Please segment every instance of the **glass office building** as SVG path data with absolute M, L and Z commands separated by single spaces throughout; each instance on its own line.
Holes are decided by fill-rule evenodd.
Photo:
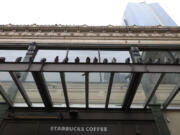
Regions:
M 147 4 L 146 2 L 141 2 L 143 3 L 128 3 L 127 8 L 125 9 L 123 21 L 123 25 L 132 26 L 132 25 L 143 26 L 155 26 L 159 25 L 164 26 L 177 26 L 175 22 L 172 19 L 164 10 L 158 3 Z
M 177 26 L 175 22 L 172 19 L 164 10 L 158 3 L 154 3 L 148 4 L 145 2 L 141 2 L 143 3 L 128 3 L 127 7 L 125 10 L 123 20 L 123 25 L 130 26 L 134 26 L 132 25 L 139 26 L 173 26 Z M 151 101 L 152 104 L 158 104 L 156 103 L 162 104 L 176 83 L 176 82 L 180 81 L 180 77 L 179 74 L 166 74 L 164 75 L 163 76 L 163 80 L 162 78 L 161 83 L 158 87 L 156 92 Z M 149 57 L 153 61 L 158 58 L 161 62 L 167 59 L 171 60 L 180 56 L 180 52 L 168 51 L 163 51 L 165 52 L 159 51 L 149 51 L 151 52 L 143 51 L 141 57 L 143 61 L 146 61 Z M 153 87 L 147 82 L 155 83 L 158 75 L 161 75 L 159 74 L 145 74 L 139 87 L 140 88 L 139 93 L 141 93 L 147 96 L 149 92 L 146 87 Z M 137 98 L 136 97 L 137 102 L 138 100 L 137 105 L 139 105 L 139 103 L 143 102 L 143 98 Z M 180 98 L 178 95 L 176 99 Z M 175 101 L 179 102 L 179 99 Z M 138 93 L 137 96 L 138 97 Z

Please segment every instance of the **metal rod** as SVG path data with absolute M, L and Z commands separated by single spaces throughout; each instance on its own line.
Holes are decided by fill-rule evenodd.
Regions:
M 31 107 L 32 105 L 32 103 L 24 88 L 22 84 L 19 80 L 14 72 L 9 72 L 13 80 L 17 87 L 24 99 L 28 106 Z
M 180 65 L 176 64 L 124 64 L 120 63 L 114 64 L 91 64 L 75 64 L 69 63 L 71 64 L 53 63 L 45 63 L 42 69 L 42 72 L 125 72 L 125 73 L 129 72 L 133 73 L 137 72 L 148 73 L 180 73 Z M 0 70 L 1 71 L 7 71 L 20 72 L 24 72 L 26 71 L 29 64 L 23 63 L 1 63 Z M 30 68 L 29 70 L 30 72 L 41 71 L 41 69 L 42 63 L 33 63 Z
M 87 72 L 85 72 L 85 92 L 86 104 L 86 108 L 89 108 L 89 73 Z
M 89 111 L 85 110 L 87 109 L 77 108 L 78 113 L 78 117 L 77 120 L 72 119 L 72 116 L 69 115 L 69 111 L 66 110 L 66 108 L 62 108 L 58 108 L 50 112 L 49 111 L 45 111 L 45 109 L 33 110 L 23 109 L 19 108 L 15 108 L 13 113 L 12 113 L 14 117 L 18 121 L 17 119 L 24 119 L 34 120 L 41 119 L 51 119 L 52 121 L 57 120 L 61 122 L 60 120 L 62 119 L 66 121 L 73 121 L 71 122 L 79 121 L 83 122 L 84 120 L 87 121 L 107 121 L 105 122 L 112 121 L 143 121 L 147 122 L 150 121 L 154 121 L 154 118 L 151 112 L 150 111 L 146 112 L 143 110 L 138 111 L 140 112 L 131 112 L 130 114 L 122 111 L 118 109 L 117 108 L 115 112 L 114 110 L 104 111 L 104 109 L 100 108 L 98 109 L 97 107 L 94 111 L 91 107 L 91 110 Z M 59 110 L 61 109 L 61 111 Z M 95 135 L 97 135 L 96 133 Z M 133 135 L 135 135 L 134 133 Z M 60 115 L 61 114 L 63 115 Z
M 98 56 L 99 60 L 98 63 L 101 63 L 101 57 L 99 49 L 98 52 Z M 100 77 L 100 82 L 102 82 L 102 76 L 101 72 L 99 73 Z
M 167 107 L 178 93 L 179 93 L 180 89 L 180 83 L 176 85 L 176 86 L 170 94 L 163 104 L 163 109 L 166 109 Z
M 5 91 L 3 87 L 0 85 L 0 93 L 6 102 L 10 107 L 13 107 L 13 102 Z
M 158 77 L 156 77 L 157 79 L 156 83 L 152 88 L 150 91 L 149 97 L 148 95 L 146 102 L 145 100 L 144 108 L 148 108 L 146 107 L 150 104 L 149 103 L 154 95 L 157 89 L 165 74 L 163 73 L 161 73 L 161 75 L 160 73 Z
M 139 85 L 141 81 L 142 75 L 142 73 L 133 73 L 130 80 L 126 95 L 125 96 L 122 106 L 123 111 L 124 110 L 128 110 L 129 109 L 131 105 L 136 92 Z
M 67 109 L 68 107 L 69 109 L 69 100 L 67 90 L 65 78 L 64 72 L 60 72 L 60 76 L 63 90 L 64 94 L 65 101 Z
M 110 98 L 112 86 L 114 77 L 114 73 L 113 71 L 110 75 L 109 83 L 108 88 L 106 99 L 105 107 L 107 110 L 108 107 Z
M 48 90 L 47 86 L 45 82 L 45 79 L 42 72 L 32 72 L 32 75 L 35 81 L 40 94 L 46 108 L 51 108 L 53 105 L 51 97 Z
M 66 57 L 64 58 L 68 58 L 69 53 L 69 49 L 67 49 L 66 53 Z

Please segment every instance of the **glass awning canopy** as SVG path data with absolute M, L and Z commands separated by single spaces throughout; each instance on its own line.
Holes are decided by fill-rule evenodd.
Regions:
M 9 50 L 0 50 L 0 103 L 6 103 L 11 107 L 27 107 L 31 108 L 35 107 L 54 108 L 90 108 L 119 109 L 142 108 L 148 108 L 149 105 L 154 104 L 160 104 L 163 109 L 176 108 L 180 108 L 180 65 L 179 60 L 180 56 L 180 52 L 176 51 L 161 51 L 159 50 L 139 51 L 137 47 L 134 51 L 131 47 L 130 50 L 102 50 L 93 50 L 89 49 L 83 50 L 71 50 L 70 48 L 61 50 L 54 50 L 51 48 L 45 50 L 39 49 L 38 50 L 34 44 L 29 46 L 28 50 L 14 50 L 13 47 Z

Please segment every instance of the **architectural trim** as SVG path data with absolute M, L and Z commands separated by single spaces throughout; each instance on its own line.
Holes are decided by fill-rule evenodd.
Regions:
M 106 38 L 111 37 L 116 39 L 121 37 L 126 38 L 136 38 L 134 39 L 141 38 L 158 38 L 162 37 L 167 38 L 180 38 L 180 27 L 176 27 L 156 26 L 145 26 L 147 27 L 141 26 L 88 26 L 84 25 L 80 26 L 75 26 L 55 25 L 0 25 L 0 38 L 17 38 L 15 39 L 24 38 L 32 38 L 36 37 L 37 39 L 42 38 L 57 38 L 61 39 L 77 37 L 75 38 L 79 38 L 88 37 L 91 39 L 95 37 L 97 38 L 101 38 L 102 40 L 102 37 Z

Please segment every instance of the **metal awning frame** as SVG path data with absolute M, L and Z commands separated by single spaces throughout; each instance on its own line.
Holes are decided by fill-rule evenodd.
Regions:
M 132 73 L 132 75 L 128 88 L 122 107 L 122 109 L 129 110 L 131 105 L 142 77 L 143 73 L 158 73 L 162 74 L 169 73 L 180 73 L 180 64 L 148 64 L 150 63 L 145 64 L 141 63 L 142 64 L 136 63 L 106 63 L 108 64 L 102 63 L 65 63 L 49 62 L 45 63 L 37 62 L 29 61 L 31 62 L 0 62 L 0 72 L 9 72 L 19 90 L 27 104 L 29 108 L 32 108 L 32 104 L 21 83 L 17 77 L 16 78 L 15 72 L 31 72 L 33 76 L 38 89 L 43 101 L 45 108 L 52 108 L 53 106 L 52 100 L 49 94 L 48 88 L 47 88 L 45 80 L 42 73 L 45 72 L 59 72 L 62 83 L 62 87 L 64 92 L 66 107 L 68 109 L 70 108 L 68 95 L 64 73 L 67 72 L 85 72 L 85 97 L 86 109 L 89 109 L 89 73 L 94 72 L 110 72 L 110 77 L 109 81 L 108 90 L 105 103 L 105 109 L 108 109 L 109 101 L 111 93 L 112 85 L 113 83 L 114 73 L 118 72 L 123 73 Z M 51 47 L 50 44 L 40 44 L 32 43 L 39 49 L 71 49 L 79 49 L 83 45 L 77 45 L 76 48 L 73 44 L 67 45 L 63 44 L 53 44 Z M 108 45 L 101 46 L 98 44 L 96 45 L 83 46 L 80 50 L 90 50 L 94 49 L 99 50 L 103 49 L 106 50 L 109 48 L 109 50 L 116 50 L 118 47 L 118 50 L 128 50 L 131 46 L 115 45 L 110 46 Z M 140 50 L 167 50 L 180 49 L 180 45 L 173 45 L 169 49 L 170 45 L 166 45 L 163 49 L 162 45 L 153 46 L 147 45 L 147 49 L 143 44 L 141 48 L 138 46 Z M 0 43 L 0 49 L 6 49 L 10 48 L 12 50 L 20 49 L 24 49 L 29 46 L 24 45 L 12 44 L 7 45 Z M 165 109 L 177 94 L 179 90 L 179 84 L 172 92 L 168 98 L 163 105 Z M 161 75 L 157 82 L 153 88 L 150 95 L 147 100 L 144 109 L 148 106 L 150 100 L 154 94 L 160 82 L 161 82 L 162 77 Z M 0 89 L 0 93 L 6 102 L 12 107 L 13 107 L 11 99 L 8 96 L 3 89 Z M 131 45 L 134 46 L 136 45 Z

